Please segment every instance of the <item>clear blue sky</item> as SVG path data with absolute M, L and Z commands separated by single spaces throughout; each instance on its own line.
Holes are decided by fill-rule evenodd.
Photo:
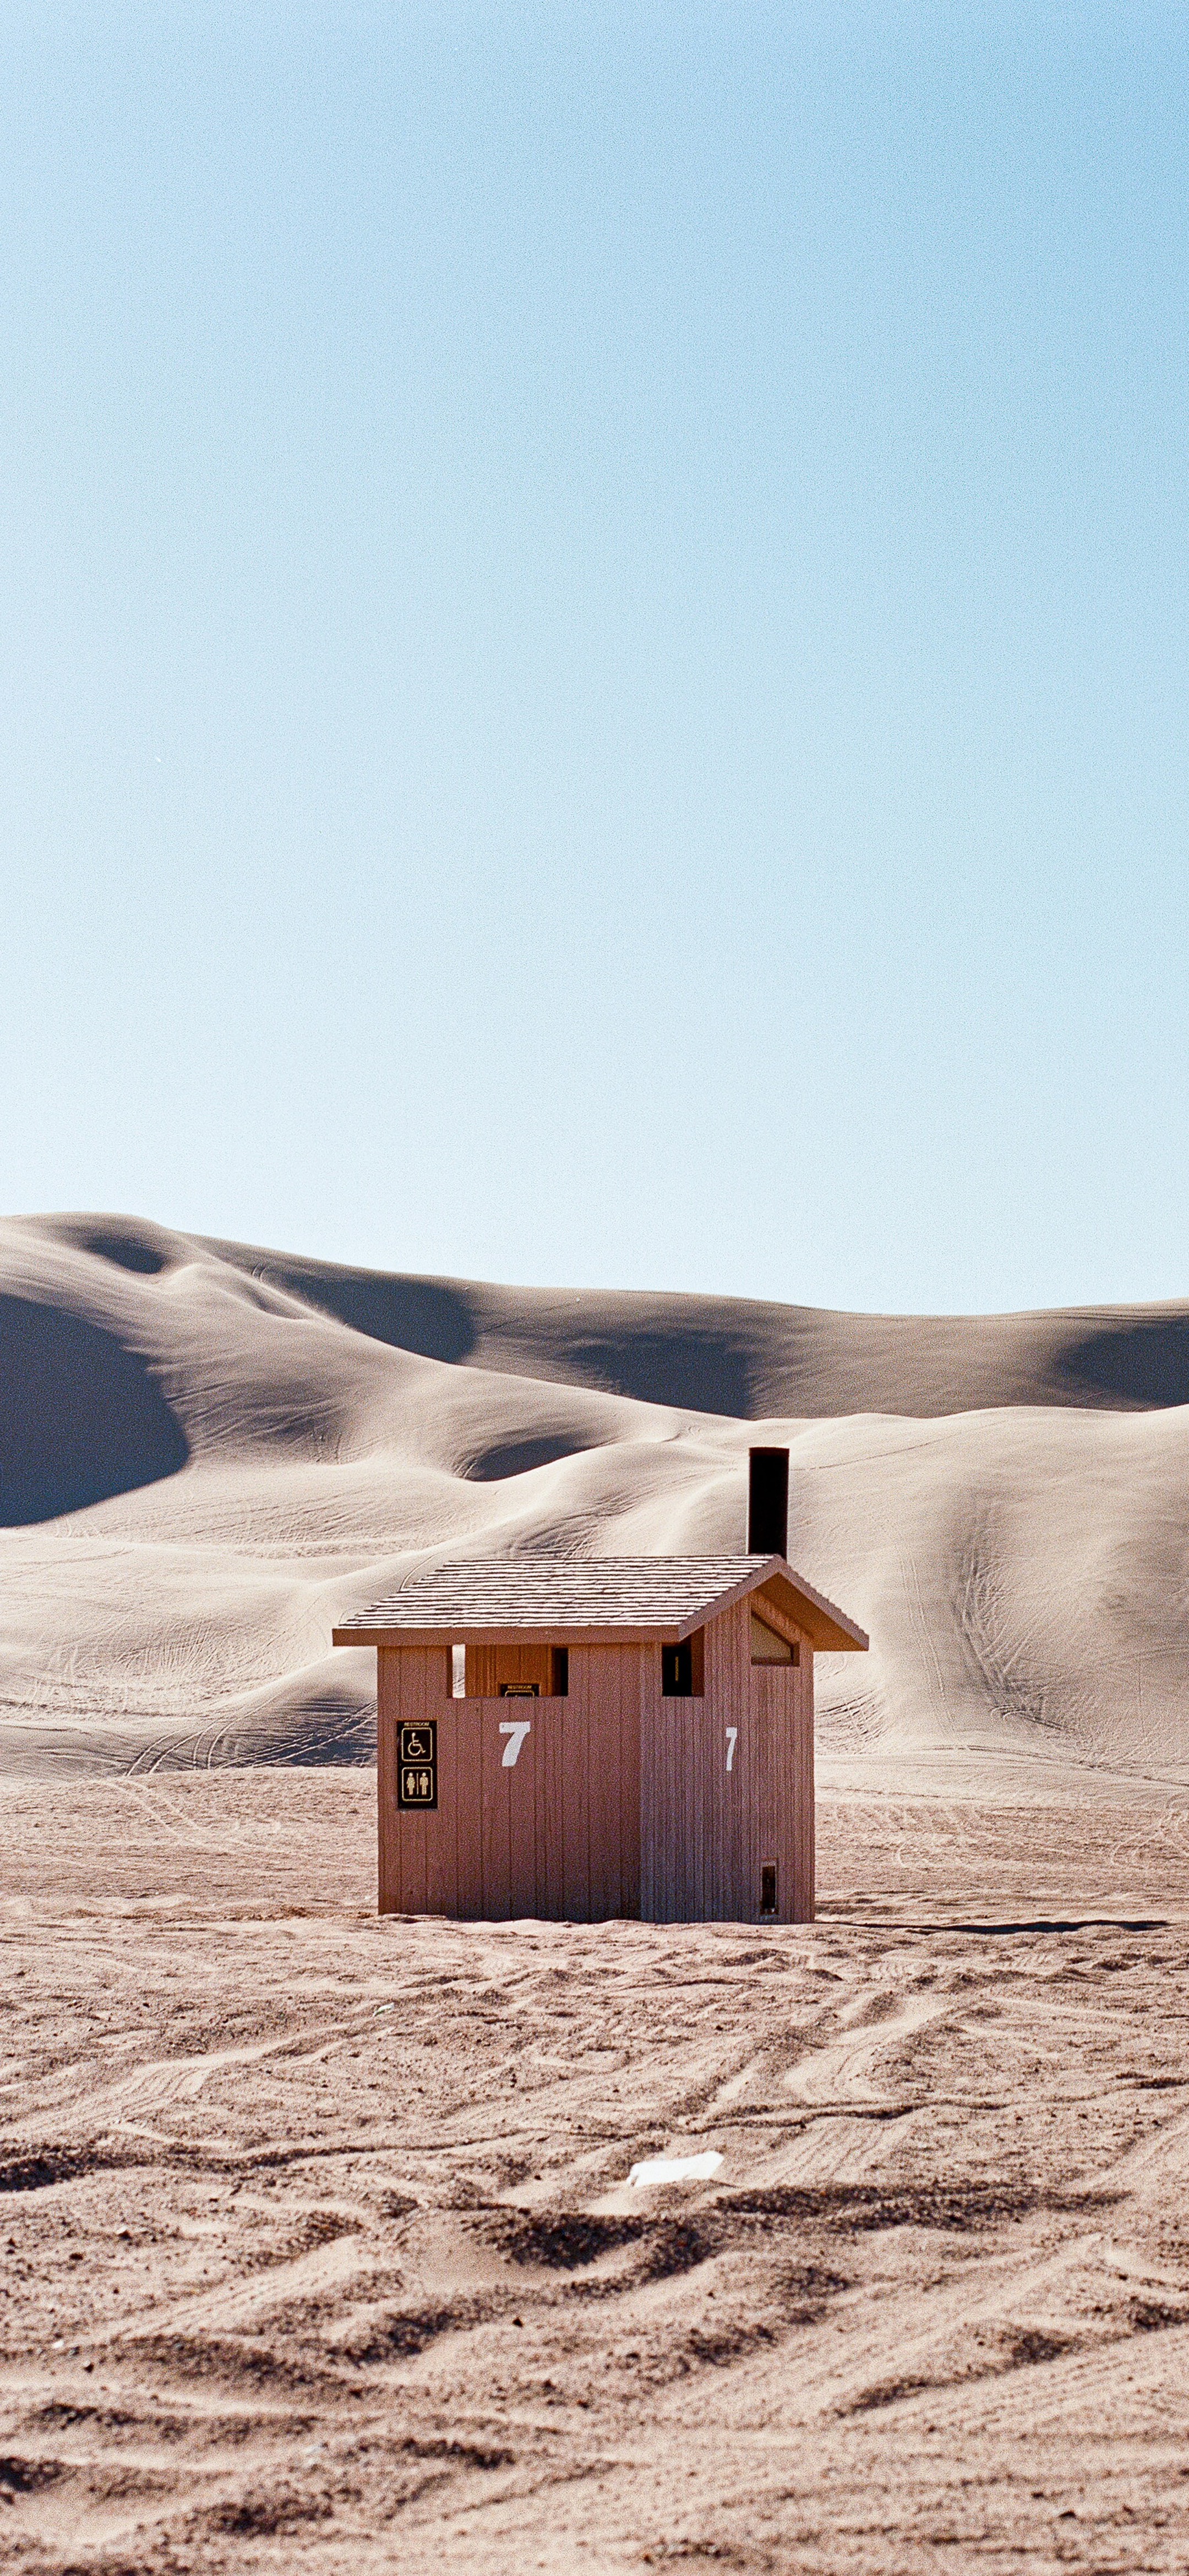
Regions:
M 1 1202 L 8 1210 L 103 1207 L 382 1266 L 544 1282 L 691 1287 L 858 1307 L 971 1309 L 1189 1294 L 1189 473 L 1189 10 L 1146 6 L 647 7 L 54 6 L 0 16 L 0 830 L 4 839 Z

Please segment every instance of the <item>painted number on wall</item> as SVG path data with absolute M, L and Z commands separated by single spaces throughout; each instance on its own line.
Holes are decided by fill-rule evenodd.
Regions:
M 502 1767 L 507 1768 L 515 1767 L 524 1741 L 530 1731 L 531 1721 L 501 1721 L 499 1731 L 506 1739 L 502 1760 Z
M 737 1725 L 726 1728 L 726 1769 L 728 1774 L 732 1771 L 734 1754 L 739 1731 Z

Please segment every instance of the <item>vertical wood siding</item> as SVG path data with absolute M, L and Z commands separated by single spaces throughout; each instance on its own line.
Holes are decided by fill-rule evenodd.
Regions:
M 467 1647 L 466 1681 L 468 1693 L 473 1697 L 498 1698 L 501 1684 L 511 1685 L 536 1683 L 542 1696 L 548 1695 L 551 1681 L 551 1654 L 548 1646 L 499 1643 L 473 1643 Z
M 648 1692 L 641 1732 L 641 1905 L 647 1920 L 759 1920 L 762 1864 L 777 1863 L 777 1921 L 812 1921 L 814 1904 L 813 1656 L 803 1639 L 798 1666 L 750 1664 L 750 1605 L 743 1602 L 706 1625 L 703 1697 L 663 1699 L 657 1655 L 655 1689 Z M 729 1773 L 727 1729 L 737 1729 Z
M 648 1651 L 640 1648 L 573 1649 L 569 1660 L 569 1696 L 528 1701 L 451 1696 L 448 1656 L 443 1648 L 379 1650 L 378 1706 L 379 1903 L 381 1912 L 435 1912 L 473 1920 L 529 1916 L 586 1921 L 640 1913 L 640 1729 Z M 398 1726 L 429 1720 L 437 1725 L 438 1805 L 435 1811 L 401 1811 L 396 1804 Z M 508 1740 L 500 1728 L 523 1720 L 529 1724 L 514 1765 L 504 1766 Z
M 778 1921 L 813 1920 L 815 1873 L 812 1648 L 802 1640 L 799 1666 L 751 1666 L 749 1606 L 742 1603 L 706 1626 L 702 1698 L 663 1699 L 659 1648 L 572 1649 L 568 1697 L 523 1702 L 450 1696 L 448 1655 L 441 1647 L 380 1650 L 378 1684 L 379 1903 L 381 1912 L 438 1913 L 470 1919 L 546 1918 L 584 1921 L 642 1914 L 649 1920 L 759 1920 L 761 1866 L 776 1862 Z M 438 1806 L 435 1812 L 399 1811 L 396 1801 L 398 1725 L 428 1720 L 437 1724 Z M 503 1723 L 530 1722 L 515 1764 L 505 1768 Z M 726 1770 L 728 1727 L 737 1729 L 731 1770 Z

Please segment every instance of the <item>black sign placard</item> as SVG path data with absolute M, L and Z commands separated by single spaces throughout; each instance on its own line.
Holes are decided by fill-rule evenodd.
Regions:
M 400 1724 L 398 1732 L 397 1804 L 400 1809 L 437 1809 L 437 1777 L 436 1720 L 420 1724 Z

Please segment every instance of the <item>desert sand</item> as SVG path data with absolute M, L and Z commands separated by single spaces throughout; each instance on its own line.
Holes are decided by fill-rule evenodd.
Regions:
M 790 1555 L 798 1570 L 870 1632 L 871 1655 L 819 1661 L 822 1749 L 929 1758 L 944 1749 L 1189 1785 L 1185 1607 L 1189 1592 L 1189 1306 L 998 1318 L 869 1318 L 719 1301 L 514 1291 L 342 1270 L 113 1218 L 74 1216 L 0 1226 L 0 1771 L 112 1771 L 222 1762 L 369 1760 L 373 1742 L 375 1658 L 330 1650 L 331 1625 L 449 1553 L 554 1548 L 583 1554 L 728 1550 L 743 1543 L 748 1439 L 787 1439 L 791 1453 Z
M 1186 1658 L 1189 1307 L 986 1319 L 861 1318 L 705 1300 L 531 1292 L 365 1274 L 95 1216 L 0 1228 L 0 1922 L 6 2031 L 0 2110 L 0 2559 L 25 2571 L 469 2569 L 1182 2569 L 1189 2561 L 1186 1971 L 1189 1966 L 1189 1700 Z M 451 1551 L 712 1549 L 741 1543 L 748 1439 L 789 1442 L 794 1563 L 872 1632 L 870 1657 L 819 1662 L 819 1922 L 802 1929 L 380 1922 L 374 1910 L 374 1659 L 329 1650 L 332 1623 Z M 699 2182 L 633 2189 L 634 2161 L 713 2148 L 723 2162 Z
M 728 2566 L 746 2570 L 1174 2569 L 1189 2561 L 1189 2118 L 1185 2051 L 1189 1802 L 1108 1795 L 890 1795 L 880 1765 L 828 1767 L 820 1811 L 822 1917 L 812 1929 L 494 1926 L 379 1920 L 371 1910 L 372 1781 L 361 1771 L 263 1769 L 0 1786 L 5 1856 L 0 2553 L 21 2571 L 489 2570 Z M 714 2148 L 723 2160 L 712 2181 L 633 2191 L 634 2160 Z

